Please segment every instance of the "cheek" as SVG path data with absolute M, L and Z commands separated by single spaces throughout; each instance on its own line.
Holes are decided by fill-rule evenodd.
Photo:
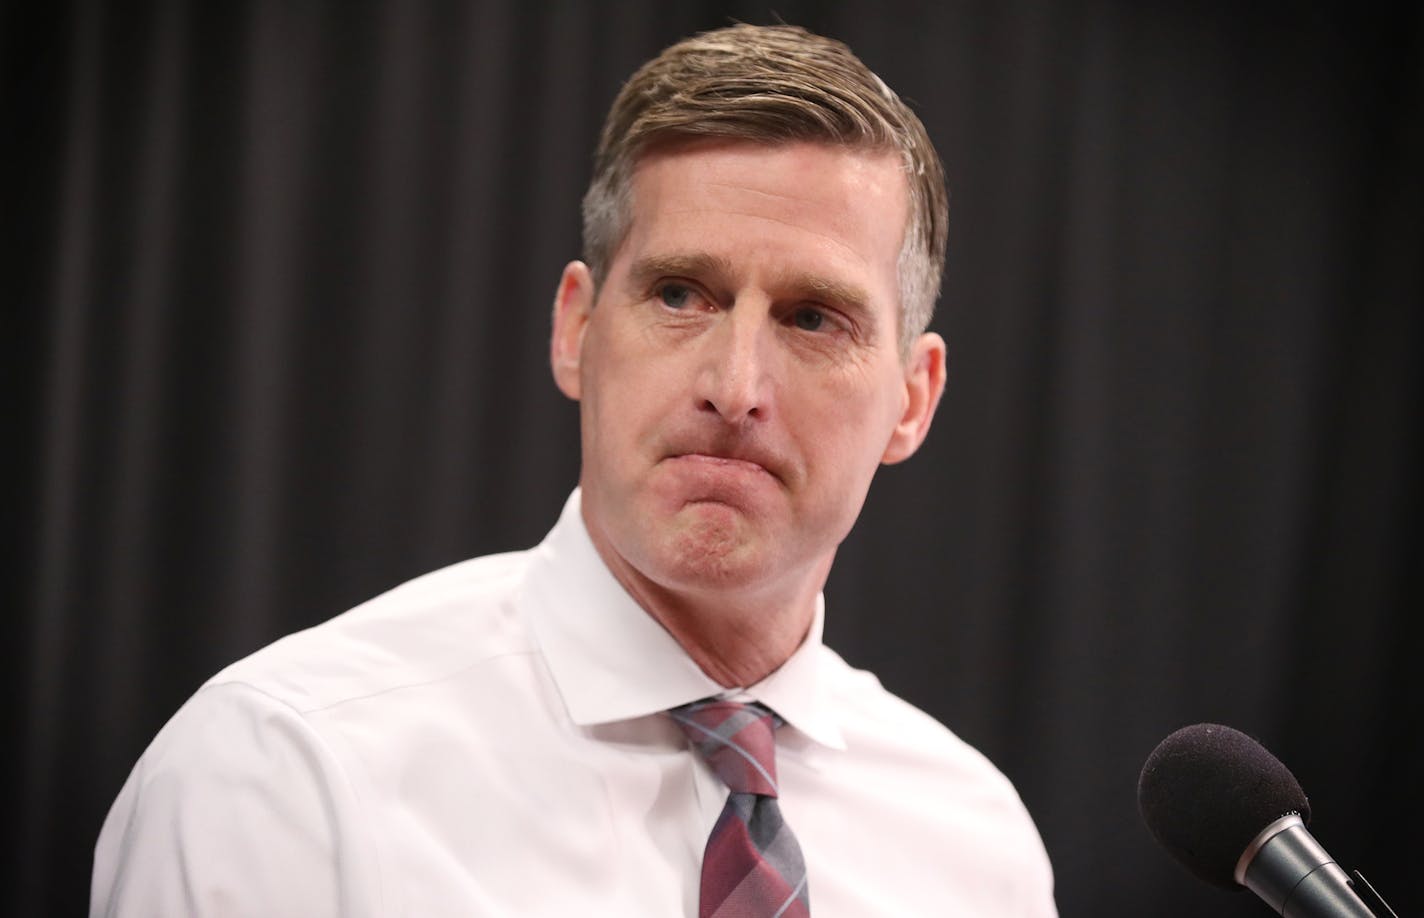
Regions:
M 661 421 L 669 417 L 672 401 L 679 391 L 676 379 L 647 354 L 630 348 L 615 348 L 604 346 L 583 364 L 581 414 L 585 445 L 611 462 L 624 463 L 628 461 L 627 451 L 646 446 Z
M 626 398 L 644 385 L 655 361 L 656 353 L 644 345 L 639 334 L 613 313 L 620 307 L 616 304 L 600 306 L 603 311 L 599 316 L 603 321 L 590 325 L 586 340 L 581 367 L 583 372 L 582 381 L 585 387 L 603 395 L 603 402 L 617 409 L 616 398 Z
M 815 415 L 813 423 L 802 433 L 802 441 L 805 445 L 810 474 L 823 498 L 835 504 L 862 496 L 879 466 L 888 437 L 883 420 L 884 413 L 873 402 L 831 398 Z
M 876 467 L 903 410 L 903 387 L 887 374 L 871 382 L 862 377 L 839 386 L 822 386 L 821 407 L 818 426 L 848 461 L 860 466 Z

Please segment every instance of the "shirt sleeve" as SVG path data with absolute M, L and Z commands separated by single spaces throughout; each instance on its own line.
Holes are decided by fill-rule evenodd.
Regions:
M 1038 875 L 1038 881 L 1033 885 L 1025 913 L 1032 918 L 1058 918 L 1058 913 L 1055 898 L 1053 875 L 1045 854 L 1043 856 L 1044 866 Z
M 136 765 L 107 816 L 95 849 L 90 918 L 101 916 L 367 916 L 381 913 L 379 867 L 358 799 L 339 761 L 304 717 L 294 708 L 247 684 L 225 683 L 202 688 L 165 726 Z

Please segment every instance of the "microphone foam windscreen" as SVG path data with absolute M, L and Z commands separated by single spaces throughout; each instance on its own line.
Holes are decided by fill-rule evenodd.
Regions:
M 1201 723 L 1178 730 L 1162 741 L 1146 760 L 1138 784 L 1138 807 L 1150 831 L 1167 850 L 1202 880 L 1227 888 L 1240 889 L 1233 876 L 1235 866 L 1247 846 L 1269 823 L 1292 812 L 1309 822 L 1308 800 L 1292 773 L 1259 743 L 1231 727 Z

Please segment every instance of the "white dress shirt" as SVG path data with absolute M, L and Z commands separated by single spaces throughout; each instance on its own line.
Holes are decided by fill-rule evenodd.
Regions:
M 95 851 L 91 914 L 138 916 L 696 916 L 702 851 L 727 793 L 663 710 L 723 692 L 613 579 L 587 537 L 575 491 L 551 535 L 535 549 L 470 560 L 416 579 L 322 625 L 287 637 L 219 673 L 179 710 L 142 755 L 108 815 Z M 884 916 L 1054 916 L 1050 865 L 1036 830 L 1010 783 L 980 754 L 821 644 L 823 610 L 819 601 L 815 624 L 803 645 L 777 672 L 737 693 L 767 703 L 787 721 L 776 737 L 781 808 L 806 857 L 812 914 L 820 918 Z

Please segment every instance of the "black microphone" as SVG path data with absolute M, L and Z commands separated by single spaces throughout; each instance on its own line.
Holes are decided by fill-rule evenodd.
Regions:
M 1347 875 L 1304 828 L 1310 817 L 1308 800 L 1290 770 L 1257 742 L 1234 728 L 1212 724 L 1200 724 L 1179 729 L 1161 742 L 1145 762 L 1138 785 L 1138 807 L 1152 835 L 1199 879 L 1229 889 L 1249 888 L 1285 918 L 1377 918 L 1356 893 Z M 1393 915 L 1386 905 L 1380 915 Z

